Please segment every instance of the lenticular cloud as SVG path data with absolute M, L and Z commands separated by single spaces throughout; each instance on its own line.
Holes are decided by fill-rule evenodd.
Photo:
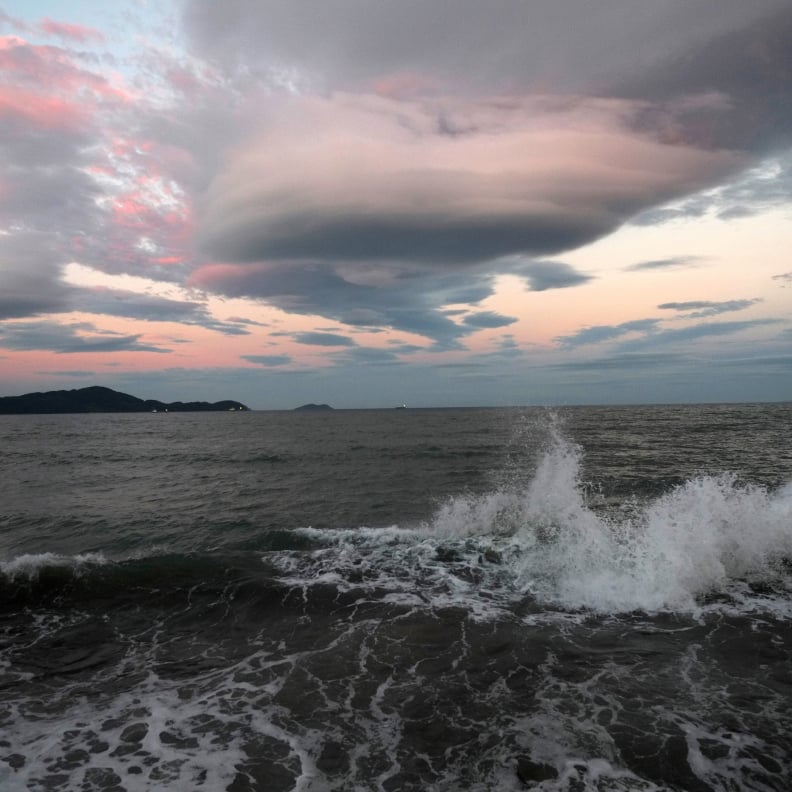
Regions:
M 217 260 L 248 262 L 272 260 L 403 260 L 452 264 L 491 260 L 508 254 L 550 254 L 573 248 L 606 234 L 643 208 L 705 186 L 741 164 L 735 153 L 667 142 L 635 128 L 642 105 L 629 101 L 535 97 L 519 99 L 403 101 L 368 95 L 337 95 L 329 99 L 296 97 L 284 101 L 246 145 L 234 150 L 211 184 L 202 203 L 203 246 Z

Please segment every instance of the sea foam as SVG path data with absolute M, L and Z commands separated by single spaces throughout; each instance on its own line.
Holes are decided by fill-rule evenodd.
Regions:
M 614 515 L 594 508 L 588 501 L 581 475 L 582 451 L 553 426 L 549 445 L 540 457 L 533 479 L 520 491 L 500 491 L 481 496 L 456 497 L 443 505 L 425 528 L 427 534 L 448 540 L 467 538 L 491 539 L 513 574 L 516 587 L 540 600 L 568 608 L 583 608 L 603 612 L 671 609 L 696 610 L 705 595 L 722 592 L 729 583 L 742 580 L 773 583 L 788 577 L 787 559 L 792 558 L 792 483 L 774 492 L 761 487 L 740 484 L 735 475 L 697 476 L 654 499 L 630 504 L 631 508 Z
M 69 556 L 48 552 L 33 554 L 25 554 L 17 556 L 7 561 L 0 561 L 0 574 L 12 580 L 29 579 L 36 579 L 43 570 L 51 568 L 67 568 L 78 574 L 86 568 L 104 565 L 108 562 L 102 553 L 88 553 Z

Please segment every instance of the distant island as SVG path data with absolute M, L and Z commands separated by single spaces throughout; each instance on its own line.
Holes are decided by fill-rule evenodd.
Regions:
M 294 411 L 323 411 L 334 410 L 331 406 L 327 404 L 322 404 L 308 403 L 295 408 L 294 407 Z
M 202 402 L 178 402 L 166 403 L 156 400 L 145 400 L 101 386 L 93 386 L 79 389 L 29 393 L 20 396 L 0 397 L 0 414 L 35 414 L 169 412 L 228 411 L 249 411 L 247 406 L 236 401 L 227 400 L 214 403 Z

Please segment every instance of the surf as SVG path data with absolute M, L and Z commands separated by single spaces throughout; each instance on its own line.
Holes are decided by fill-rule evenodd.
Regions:
M 771 595 L 792 590 L 792 482 L 775 490 L 758 485 L 741 483 L 736 473 L 699 474 L 655 497 L 642 497 L 638 492 L 614 505 L 603 505 L 595 487 L 583 478 L 584 451 L 566 436 L 559 421 L 551 419 L 532 471 L 520 486 L 507 486 L 478 495 L 463 494 L 447 498 L 428 519 L 414 526 L 360 527 L 345 529 L 302 529 L 303 534 L 336 551 L 318 550 L 301 559 L 293 553 L 284 568 L 294 581 L 321 580 L 343 587 L 369 583 L 403 591 L 422 583 L 426 595 L 435 601 L 466 600 L 470 606 L 484 590 L 489 604 L 526 597 L 546 607 L 601 613 L 652 612 L 666 611 L 699 612 L 725 594 L 732 604 L 741 599 L 743 607 L 781 607 Z
M 592 501 L 593 490 L 582 478 L 583 451 L 555 425 L 527 486 L 521 491 L 499 491 L 480 497 L 455 497 L 446 502 L 424 528 L 427 535 L 451 539 L 474 537 L 491 541 L 500 550 L 518 588 L 540 600 L 570 608 L 584 608 L 599 612 L 652 611 L 667 609 L 696 610 L 705 596 L 725 590 L 731 582 L 746 581 L 771 585 L 788 583 L 792 550 L 792 482 L 773 492 L 759 485 L 741 484 L 736 473 L 695 476 L 660 496 L 643 500 L 636 495 L 615 509 L 604 509 Z

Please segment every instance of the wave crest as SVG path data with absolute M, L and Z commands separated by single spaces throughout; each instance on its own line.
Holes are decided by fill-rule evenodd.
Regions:
M 696 477 L 655 499 L 642 503 L 631 501 L 618 514 L 596 509 L 589 503 L 580 477 L 582 451 L 553 427 L 550 446 L 542 455 L 533 478 L 522 492 L 501 491 L 478 497 L 460 496 L 444 504 L 424 530 L 429 535 L 447 540 L 478 537 L 497 543 L 519 589 L 539 600 L 570 608 L 584 608 L 602 612 L 671 609 L 695 610 L 700 597 L 720 591 L 732 580 L 774 582 L 787 575 L 787 561 L 792 555 L 792 483 L 774 493 L 760 486 L 741 485 L 733 474 Z

